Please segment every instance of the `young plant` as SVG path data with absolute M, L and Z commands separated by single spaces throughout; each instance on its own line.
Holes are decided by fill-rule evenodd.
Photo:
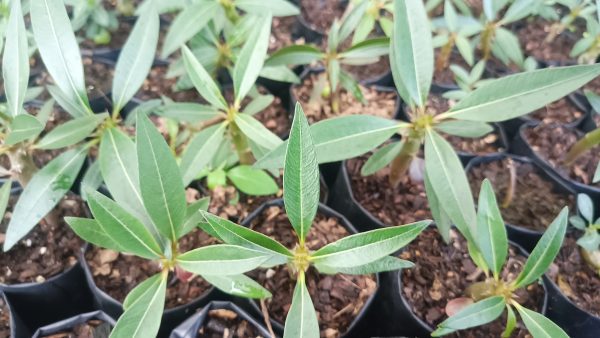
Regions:
M 597 8 L 594 0 L 556 0 L 544 7 L 551 8 L 556 14 L 555 5 L 558 4 L 567 8 L 568 10 L 562 18 L 556 18 L 556 22 L 550 27 L 550 32 L 546 38 L 546 42 L 551 42 L 559 35 L 567 30 L 574 31 L 576 30 L 575 21 L 581 18 L 588 20 L 587 19 L 596 15 Z
M 460 101 L 471 93 L 471 92 L 480 87 L 494 80 L 492 79 L 483 79 L 481 78 L 485 69 L 485 61 L 479 61 L 471 70 L 470 72 L 458 65 L 450 65 L 450 70 L 454 73 L 455 81 L 459 88 L 460 89 L 450 90 L 443 94 L 443 98 Z
M 140 194 L 145 209 L 144 218 L 138 218 L 113 200 L 93 190 L 87 191 L 88 201 L 94 219 L 66 217 L 66 221 L 81 238 L 98 246 L 159 262 L 162 271 L 142 282 L 128 294 L 123 304 L 124 311 L 109 337 L 155 337 L 159 329 L 165 301 L 165 294 L 171 272 L 183 282 L 189 281 L 189 274 L 198 275 L 218 288 L 238 296 L 257 298 L 271 297 L 269 292 L 242 274 L 264 264 L 270 257 L 268 253 L 235 245 L 213 245 L 182 252 L 179 247 L 178 240 L 195 229 L 202 218 L 201 211 L 208 207 L 208 201 L 204 199 L 190 205 L 186 205 L 185 190 L 178 166 L 162 136 L 145 116 L 138 120 L 134 155 L 137 159 Z M 144 219 L 150 219 L 157 227 L 151 230 L 144 223 Z
M 581 247 L 581 253 L 586 262 L 596 271 L 600 274 L 600 234 L 598 233 L 600 230 L 600 217 L 594 221 L 594 207 L 592 199 L 588 195 L 582 194 L 578 194 L 577 199 L 577 203 L 579 211 L 579 215 L 573 216 L 569 219 L 571 224 L 576 228 L 584 232 L 582 236 L 577 240 L 577 244 Z
M 558 326 L 541 314 L 523 307 L 520 303 L 521 299 L 516 292 L 521 289 L 525 289 L 530 285 L 537 282 L 549 268 L 559 251 L 567 228 L 568 208 L 564 208 L 553 222 L 549 226 L 528 258 L 522 270 L 514 280 L 504 280 L 502 276 L 502 270 L 507 261 L 509 245 L 505 226 L 490 182 L 486 179 L 482 184 L 479 199 L 479 205 L 477 217 L 477 244 L 468 240 L 469 248 L 477 246 L 481 252 L 475 255 L 470 249 L 471 259 L 485 272 L 486 280 L 472 284 L 466 289 L 466 295 L 471 303 L 441 323 L 431 335 L 435 337 L 443 336 L 459 330 L 475 327 L 489 323 L 497 319 L 506 309 L 507 313 L 506 328 L 501 337 L 510 337 L 517 324 L 517 320 L 514 309 L 516 309 L 525 325 L 534 338 L 543 337 L 569 337 L 566 333 Z
M 600 54 L 600 12 L 598 16 L 590 16 L 586 17 L 586 30 L 581 37 L 573 47 L 570 53 L 570 57 L 577 58 L 578 63 L 583 64 L 591 64 L 596 63 Z
M 206 222 L 200 226 L 214 236 L 231 245 L 237 245 L 269 255 L 268 266 L 286 265 L 297 280 L 292 303 L 285 322 L 284 337 L 319 337 L 319 328 L 315 311 L 307 288 L 306 271 L 313 266 L 322 274 L 367 274 L 412 267 L 411 263 L 389 255 L 400 249 L 414 239 L 431 221 L 425 221 L 352 235 L 339 240 L 312 253 L 306 245 L 306 239 L 317 211 L 319 202 L 319 173 L 316 154 L 307 120 L 301 107 L 297 104 L 288 144 L 286 148 L 284 172 L 284 200 L 285 208 L 291 224 L 298 238 L 298 243 L 292 251 L 270 237 L 210 214 L 203 212 Z
M 96 45 L 104 45 L 110 43 L 111 39 L 111 32 L 118 28 L 118 23 L 116 13 L 105 8 L 103 0 L 65 0 L 65 4 L 72 7 L 72 17 L 71 21 L 75 32 L 84 29 L 84 36 L 88 39 L 92 40 Z
M 392 18 L 393 10 L 393 0 L 353 0 L 351 3 L 355 6 L 360 7 L 359 12 L 362 16 L 354 32 L 352 39 L 352 46 L 367 39 L 370 33 L 373 32 L 377 24 L 381 28 L 386 36 L 390 37 L 391 35 L 393 24 Z

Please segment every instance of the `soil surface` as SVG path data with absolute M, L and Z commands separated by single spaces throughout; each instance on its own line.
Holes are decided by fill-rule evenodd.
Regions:
M 514 166 L 516 183 L 514 194 L 510 206 L 500 209 L 505 222 L 538 231 L 544 231 L 564 206 L 568 206 L 571 210 L 575 210 L 574 195 L 560 192 L 554 188 L 555 184 L 540 174 L 534 165 L 506 159 L 484 163 L 471 169 L 467 175 L 476 201 L 479 194 L 481 183 L 486 177 L 490 180 L 496 193 L 497 202 L 501 205 L 511 184 L 510 163 Z
M 321 332 L 321 337 L 339 337 L 345 333 L 354 319 L 377 288 L 375 276 L 371 275 L 362 276 L 338 274 L 334 275 L 320 275 L 312 266 L 307 272 L 306 278 L 307 286 L 316 310 Z M 292 276 L 287 266 L 281 266 L 270 269 L 255 271 L 249 274 L 273 294 L 273 298 L 265 302 L 271 318 L 283 324 L 289 310 L 296 281 Z M 275 239 L 290 249 L 294 248 L 297 242 L 297 238 L 282 207 L 274 206 L 267 209 L 256 219 L 251 223 L 251 228 Z M 306 240 L 306 244 L 310 250 L 316 250 L 326 245 L 350 234 L 335 217 L 328 217 L 318 213 Z
M 320 74 L 309 74 L 303 81 L 302 86 L 292 86 L 292 90 L 293 94 L 301 104 L 308 119 L 312 123 L 325 119 L 337 116 L 357 114 L 361 114 L 372 115 L 387 118 L 393 118 L 396 110 L 397 93 L 393 92 L 386 92 L 378 91 L 374 88 L 360 87 L 367 104 L 363 105 L 360 101 L 356 100 L 352 94 L 344 90 L 340 90 L 340 113 L 336 114 L 332 111 L 329 100 L 324 98 L 318 93 L 312 97 L 314 84 L 317 83 Z
M 123 302 L 128 293 L 143 281 L 161 271 L 159 263 L 131 255 L 121 254 L 111 250 L 94 247 L 86 252 L 85 257 L 93 276 L 96 286 L 118 301 Z M 180 281 L 172 276 L 168 285 L 166 299 L 166 308 L 172 308 L 189 303 L 205 294 L 212 286 L 200 277 L 196 276 L 189 282 Z M 217 243 L 217 241 L 201 230 L 195 230 L 179 240 L 180 248 L 182 252 Z
M 62 219 L 67 216 L 86 217 L 84 202 L 78 197 L 70 194 L 61 200 L 56 208 L 57 224 L 51 225 L 44 219 L 25 237 L 9 251 L 0 254 L 0 284 L 13 284 L 35 282 L 40 283 L 68 269 L 76 264 L 78 252 L 84 243 L 70 228 Z M 0 244 L 4 244 L 5 236 L 4 231 L 8 225 L 12 213 L 7 211 L 0 225 Z M 16 201 L 16 197 L 10 197 L 8 210 L 12 210 Z
M 174 91 L 174 87 L 177 82 L 178 78 L 166 78 L 168 68 L 167 66 L 156 66 L 152 67 L 148 76 L 144 81 L 140 90 L 135 96 L 143 101 L 161 98 L 161 96 L 166 96 L 177 102 L 199 102 L 201 99 L 195 88 L 179 91 Z
M 217 309 L 209 311 L 208 316 L 203 324 L 199 329 L 197 335 L 198 338 L 248 338 L 258 337 L 257 332 L 253 325 L 240 317 L 237 313 L 226 309 Z
M 600 156 L 600 147 L 595 147 L 588 151 L 581 156 L 570 166 L 565 166 L 563 162 L 565 157 L 569 150 L 580 138 L 576 132 L 571 129 L 557 125 L 551 125 L 541 124 L 531 128 L 526 128 L 523 130 L 524 138 L 531 146 L 538 156 L 547 161 L 562 175 L 584 184 L 596 186 L 600 186 L 600 184 L 591 184 Z
M 558 62 L 562 64 L 574 63 L 577 61 L 569 57 L 569 55 L 576 41 L 573 36 L 566 32 L 556 36 L 552 41 L 548 41 L 548 37 L 552 30 L 552 23 L 543 19 L 539 19 L 534 21 L 526 23 L 523 28 L 516 32 L 522 47 L 523 51 L 526 55 L 532 56 L 537 60 L 549 62 Z
M 411 223 L 417 221 L 432 218 L 426 197 L 424 185 L 422 181 L 414 181 L 407 174 L 396 188 L 392 188 L 389 182 L 389 174 L 390 170 L 389 166 L 386 167 L 374 174 L 366 177 L 361 175 L 360 171 L 368 157 L 364 156 L 346 161 L 346 165 L 351 184 L 352 192 L 355 199 L 361 205 L 375 217 L 385 225 L 392 226 Z
M 584 112 L 566 98 L 564 98 L 549 104 L 542 108 L 535 111 L 527 116 L 536 121 L 540 121 L 547 124 L 551 124 L 555 123 L 562 124 L 570 124 L 582 118 L 585 114 Z
M 10 335 L 10 313 L 7 305 L 2 297 L 0 297 L 0 338 L 8 338 Z
M 74 327 L 70 328 L 58 333 L 47 335 L 40 336 L 43 338 L 97 338 L 108 337 L 112 328 L 110 324 L 107 323 L 100 320 L 90 320 L 85 323 L 76 325 Z
M 561 249 L 554 262 L 555 267 L 552 268 L 548 274 L 560 288 L 563 294 L 581 308 L 597 316 L 600 316 L 600 294 L 597 293 L 600 288 L 600 278 L 597 271 L 595 271 L 583 259 L 580 251 L 581 247 L 576 243 L 576 239 L 572 234 L 568 234 L 565 238 Z
M 293 16 L 289 16 L 287 17 L 273 17 L 271 29 L 271 36 L 270 36 L 268 52 L 270 54 L 282 48 L 287 46 L 300 44 L 304 44 L 304 38 L 295 39 L 294 37 L 296 34 L 296 25 L 298 25 L 297 17 Z
M 343 15 L 346 8 L 342 1 L 334 0 L 300 0 L 301 14 L 307 24 L 317 31 L 328 32 L 335 18 L 341 18 Z
M 355 79 L 360 82 L 361 81 L 373 80 L 378 78 L 382 76 L 391 71 L 389 58 L 387 55 L 379 58 L 378 62 L 366 65 L 356 66 L 346 65 L 342 65 L 342 68 L 354 76 Z
M 402 284 L 402 295 L 410 305 L 414 313 L 432 327 L 436 326 L 448 317 L 445 312 L 446 304 L 451 300 L 466 296 L 465 292 L 468 286 L 473 283 L 485 280 L 485 275 L 472 262 L 468 253 L 466 241 L 455 231 L 451 230 L 451 241 L 449 245 L 445 244 L 435 228 L 428 228 L 419 235 L 406 249 L 399 257 L 411 261 L 416 265 L 411 269 L 406 269 L 401 272 Z M 499 337 L 504 330 L 507 316 L 503 314 L 499 319 L 480 327 L 461 331 L 448 337 Z M 540 311 L 544 297 L 542 288 L 535 283 L 525 289 L 517 290 L 517 295 L 520 299 L 519 303 L 532 310 Z M 514 247 L 509 247 L 508 261 L 502 272 L 502 279 L 506 281 L 513 281 L 520 272 L 527 258 L 519 255 Z M 527 337 L 528 333 L 523 324 L 519 321 L 518 325 L 511 337 Z
M 451 53 L 446 65 L 438 66 L 438 62 L 443 62 L 439 60 L 440 56 L 440 50 L 439 48 L 435 50 L 435 61 L 436 67 L 433 78 L 433 83 L 440 85 L 451 86 L 449 85 L 456 86 L 456 82 L 454 74 L 449 66 L 452 65 L 458 65 L 466 70 L 470 70 L 471 68 L 459 53 L 454 51 Z

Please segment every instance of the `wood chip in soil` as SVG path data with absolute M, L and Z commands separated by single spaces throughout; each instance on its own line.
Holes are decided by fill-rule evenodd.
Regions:
M 560 251 L 555 260 L 553 265 L 548 274 L 551 279 L 558 285 L 564 295 L 566 296 L 580 308 L 596 316 L 600 316 L 600 295 L 597 290 L 600 290 L 600 275 L 590 265 L 586 263 L 581 254 L 581 248 L 576 242 L 575 234 L 571 233 L 566 236 L 564 240 Z M 577 237 L 581 234 L 577 232 Z
M 321 332 L 321 337 L 340 337 L 346 332 L 349 326 L 376 289 L 375 275 L 357 276 L 339 274 L 335 275 L 320 275 L 312 266 L 307 272 L 306 278 L 307 286 L 316 310 Z M 270 269 L 254 271 L 248 274 L 273 293 L 273 298 L 265 302 L 272 319 L 283 324 L 289 310 L 296 281 L 286 266 L 281 266 Z M 294 248 L 297 242 L 297 238 L 282 207 L 274 206 L 267 209 L 251 223 L 251 228 L 275 239 L 290 249 Z M 306 240 L 306 244 L 310 250 L 316 250 L 334 241 L 350 235 L 335 217 L 328 217 L 318 213 Z
M 224 309 L 209 310 L 208 316 L 205 321 L 199 329 L 197 335 L 198 338 L 248 338 L 259 337 L 257 331 L 253 325 L 239 316 L 235 311 Z
M 528 56 L 533 56 L 536 60 L 548 62 L 560 62 L 561 64 L 574 63 L 577 61 L 568 56 L 569 55 L 576 41 L 575 35 L 568 32 L 564 32 L 560 35 L 556 35 L 552 41 L 548 41 L 548 37 L 551 33 L 553 29 L 552 25 L 553 23 L 540 18 L 533 21 L 526 22 L 523 28 L 519 29 L 516 33 L 524 53 Z
M 523 132 L 525 140 L 529 143 L 537 155 L 550 163 L 552 167 L 562 175 L 583 184 L 592 185 L 598 187 L 600 184 L 591 184 L 600 156 L 600 147 L 595 147 L 582 155 L 570 166 L 564 166 L 564 159 L 569 150 L 580 138 L 577 132 L 571 129 L 558 125 L 552 125 L 540 124 L 531 128 L 525 128 Z
M 8 338 L 10 335 L 10 315 L 9 310 L 7 305 L 2 297 L 0 297 L 0 338 Z
M 328 32 L 335 18 L 339 19 L 343 16 L 345 9 L 344 1 L 332 0 L 301 0 L 300 3 L 302 17 L 306 20 L 307 24 L 318 31 L 324 32 Z
M 322 98 L 319 94 L 315 98 L 311 98 L 314 84 L 318 81 L 318 76 L 324 76 L 322 72 L 321 74 L 309 74 L 303 81 L 301 86 L 296 85 L 292 87 L 293 94 L 298 100 L 302 106 L 308 120 L 312 123 L 325 119 L 337 116 L 360 114 L 372 115 L 387 118 L 393 118 L 396 111 L 396 106 L 397 94 L 394 92 L 389 92 L 377 91 L 376 89 L 367 87 L 360 87 L 367 102 L 366 106 L 356 100 L 352 94 L 344 90 L 340 90 L 340 113 L 336 115 L 331 109 L 329 99 Z
M 451 232 L 451 243 L 447 246 L 435 228 L 429 228 L 424 231 L 400 254 L 400 258 L 412 261 L 416 267 L 402 270 L 402 295 L 410 305 L 414 314 L 433 327 L 440 323 L 447 318 L 445 311 L 448 301 L 461 297 L 465 297 L 465 291 L 470 284 L 486 280 L 485 276 L 474 264 L 469 257 L 466 242 L 453 228 Z M 505 328 L 506 317 L 504 313 L 499 319 L 480 327 L 460 331 L 447 337 L 475 338 L 480 337 L 499 337 Z M 539 312 L 543 303 L 544 296 L 542 288 L 535 283 L 525 289 L 516 291 L 522 305 L 528 308 Z M 502 272 L 502 278 L 506 281 L 513 281 L 521 271 L 526 259 L 518 254 L 518 250 L 510 245 L 508 261 Z M 520 320 L 518 326 L 511 337 L 530 337 Z
M 540 121 L 546 124 L 570 124 L 582 118 L 586 113 L 584 112 L 566 98 L 563 98 L 559 100 L 549 104 L 544 107 L 535 111 L 527 116 L 536 121 Z
M 95 320 L 90 320 L 82 324 L 78 324 L 70 328 L 54 334 L 40 336 L 43 338 L 99 338 L 108 337 L 112 329 L 111 325 L 103 321 L 93 319 Z
M 79 197 L 69 194 L 61 200 L 56 208 L 56 217 L 57 222 L 51 225 L 46 220 L 42 220 L 32 231 L 7 252 L 3 252 L 0 256 L 0 283 L 11 284 L 34 282 L 42 282 L 72 267 L 77 261 L 77 255 L 83 243 L 62 219 L 67 216 L 86 217 L 84 202 Z M 4 235 L 12 213 L 7 211 L 0 225 L 0 245 L 4 242 Z M 16 201 L 16 197 L 12 196 L 9 201 L 9 206 L 7 210 L 12 210 Z
M 557 188 L 553 182 L 541 175 L 536 167 L 531 164 L 512 160 L 516 173 L 516 185 L 512 200 L 509 206 L 501 209 L 504 222 L 537 231 L 544 231 L 566 205 L 573 211 L 575 206 L 573 194 L 562 192 Z M 475 200 L 477 201 L 479 194 L 481 183 L 485 178 L 489 179 L 494 187 L 497 199 L 502 205 L 511 182 L 510 166 L 508 158 L 500 160 L 481 164 L 472 168 L 467 174 Z
M 146 279 L 160 272 L 161 268 L 158 261 L 152 261 L 131 255 L 123 254 L 114 251 L 93 246 L 84 255 L 92 273 L 95 285 L 116 300 L 122 303 L 130 291 Z M 167 309 L 187 304 L 205 294 L 212 286 L 198 275 L 188 282 L 178 280 L 171 272 L 166 297 L 166 305 Z M 216 240 L 201 230 L 197 229 L 179 239 L 180 251 L 184 252 L 216 243 Z

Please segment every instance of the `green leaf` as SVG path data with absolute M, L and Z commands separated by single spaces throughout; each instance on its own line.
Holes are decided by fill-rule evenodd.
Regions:
M 320 184 L 319 179 L 319 170 L 315 150 L 308 123 L 303 110 L 299 103 L 296 103 L 295 112 L 286 152 L 283 181 L 285 208 L 290 221 L 296 232 L 301 243 L 303 243 L 308 233 L 318 209 L 319 201 Z
M 259 169 L 254 169 L 253 167 L 246 165 L 239 165 L 228 171 L 227 176 L 239 190 L 247 194 L 257 196 L 276 194 L 279 190 L 279 188 L 275 180 L 264 171 Z
M 427 100 L 433 76 L 433 65 L 434 61 L 431 31 L 428 17 L 422 1 L 413 0 L 409 1 L 394 1 L 394 29 L 391 47 L 394 51 L 394 58 L 400 58 L 393 64 L 399 68 L 395 73 L 399 76 L 402 83 L 410 95 L 411 100 L 410 105 L 424 106 Z
M 589 196 L 585 194 L 578 194 L 577 197 L 577 204 L 579 212 L 584 219 L 588 221 L 589 224 L 593 223 L 594 209 L 593 202 Z
M 389 54 L 390 43 L 390 39 L 386 37 L 380 38 L 375 38 L 363 41 L 351 47 L 339 55 L 342 59 L 342 63 L 345 59 L 358 59 L 376 57 Z
M 497 48 L 513 62 L 517 65 L 521 66 L 524 62 L 524 58 L 523 53 L 520 46 L 520 42 L 517 36 L 508 30 L 500 27 L 496 29 L 495 36 L 493 51 Z
M 492 269 L 495 277 L 499 277 L 508 254 L 508 240 L 505 225 L 499 208 L 497 204 L 496 197 L 492 186 L 487 177 L 482 183 L 478 202 L 477 225 L 477 230 L 478 246 L 485 261 L 487 266 Z
M 263 14 L 269 10 L 273 16 L 294 16 L 300 14 L 300 12 L 298 8 L 292 4 L 292 2 L 284 0 L 271 0 L 267 2 L 260 0 L 235 0 L 235 6 L 241 9 L 246 12 L 257 15 Z
M 159 258 L 162 254 L 162 249 L 153 236 L 142 223 L 120 206 L 114 201 L 98 192 L 90 191 L 88 194 L 88 203 L 94 217 L 105 233 L 121 248 L 125 251 L 147 259 L 154 259 Z
M 448 121 L 444 121 L 435 126 L 436 130 L 443 132 L 447 134 L 462 137 L 475 138 L 479 138 L 484 136 L 490 133 L 494 130 L 492 126 L 484 122 L 477 121 L 455 120 Z
M 297 281 L 293 295 L 291 306 L 286 318 L 283 338 L 314 337 L 319 337 L 320 335 L 318 322 L 314 307 L 306 286 L 304 273 L 300 273 L 299 277 Z
M 426 170 L 424 178 L 424 182 L 425 190 L 431 212 L 437 228 L 440 234 L 446 243 L 450 243 L 450 231 L 452 224 L 452 222 L 443 207 L 441 202 L 438 198 L 434 190 L 429 177 Z
M 560 249 L 566 231 L 568 220 L 568 207 L 564 207 L 556 218 L 548 227 L 538 242 L 528 258 L 524 266 L 522 271 L 514 282 L 516 288 L 524 287 L 532 283 L 545 273 L 554 260 Z
M 209 74 L 185 44 L 182 48 L 182 52 L 185 68 L 188 76 L 198 92 L 205 100 L 218 109 L 227 110 L 227 104 L 221 93 L 219 88 Z
M 208 120 L 216 116 L 219 112 L 219 110 L 211 106 L 197 103 L 170 102 L 161 107 L 158 113 L 163 116 L 172 119 L 182 122 L 196 123 Z
M 503 25 L 514 22 L 529 16 L 536 6 L 531 4 L 531 0 L 515 0 L 510 6 L 507 10 L 500 22 Z
M 244 114 L 236 114 L 234 120 L 236 124 L 242 132 L 246 136 L 258 145 L 264 148 L 271 150 L 275 149 L 278 146 L 284 142 L 268 129 L 260 122 L 250 115 Z
M 202 278 L 225 293 L 240 297 L 256 299 L 264 299 L 272 297 L 271 293 L 255 281 L 244 275 L 233 275 L 229 276 L 215 275 L 204 275 Z
M 9 146 L 37 136 L 43 129 L 44 127 L 36 118 L 28 114 L 18 114 L 12 121 L 10 125 L 10 132 L 4 143 Z
M 290 69 L 285 66 L 264 66 L 261 70 L 259 76 L 263 78 L 287 83 L 300 84 L 300 79 L 293 70 Z
M 362 104 L 368 104 L 364 96 L 360 85 L 357 80 L 355 80 L 353 76 L 347 73 L 348 72 L 340 71 L 339 78 L 341 86 L 354 96 Z
M 49 212 L 57 205 L 62 198 L 70 189 L 80 171 L 87 154 L 87 149 L 80 147 L 63 153 L 51 161 L 43 168 L 36 173 L 22 192 L 18 201 L 14 208 L 12 216 L 6 232 L 6 238 L 4 244 L 4 251 L 8 251 L 13 246 L 22 238 Z
M 515 315 L 514 311 L 510 305 L 506 304 L 507 314 L 507 321 L 505 329 L 502 335 L 502 338 L 509 338 L 516 327 L 517 323 L 516 315 Z
M 385 145 L 373 153 L 365 163 L 361 169 L 361 176 L 367 176 L 372 175 L 386 166 L 399 154 L 403 146 L 403 142 L 392 142 Z
M 74 217 L 65 217 L 65 221 L 78 236 L 84 240 L 97 246 L 120 252 L 127 251 L 122 247 L 109 236 L 100 225 L 97 220 Z
M 27 35 L 20 1 L 10 1 L 10 13 L 4 32 L 6 39 L 2 64 L 4 87 L 9 114 L 14 117 L 20 114 L 27 90 L 29 79 L 29 61 Z
M 83 67 L 79 49 L 63 0 L 40 0 L 30 2 L 30 10 L 33 32 L 40 54 L 46 68 L 70 105 L 78 107 L 78 111 L 82 111 L 88 114 L 93 114 L 90 108 L 85 85 Z
M 567 338 L 569 337 L 560 327 L 544 316 L 534 311 L 530 310 L 518 305 L 516 305 L 517 310 L 519 313 L 526 327 L 533 336 L 535 338 Z
M 207 211 L 209 206 L 210 201 L 210 197 L 205 197 L 187 206 L 186 211 L 186 216 L 184 224 L 182 227 L 182 231 L 180 237 L 187 234 L 202 223 L 204 223 L 205 219 L 201 211 Z
M 159 329 L 164 308 L 165 298 L 167 283 L 167 274 L 161 274 L 157 277 L 152 277 L 152 282 L 148 283 L 143 283 L 138 286 L 144 288 L 137 291 L 135 289 L 131 292 L 136 294 L 135 301 L 129 301 L 127 309 L 119 319 L 111 333 L 110 338 L 142 338 L 153 337 L 157 335 Z
M 354 45 L 365 40 L 371 32 L 375 27 L 375 19 L 370 15 L 368 16 L 363 16 L 356 29 L 353 36 L 352 41 L 352 45 Z M 384 24 L 380 17 L 380 24 L 383 28 Z M 389 36 L 391 34 L 387 34 L 387 30 L 385 35 Z
M 585 90 L 584 93 L 586 97 L 594 112 L 595 112 L 600 115 L 600 95 L 597 94 L 589 90 Z
M 164 45 L 162 50 L 161 57 L 165 59 L 201 31 L 215 15 L 219 6 L 218 2 L 214 1 L 201 1 L 192 5 L 186 6 L 176 17 L 171 24 L 164 40 Z
M 12 185 L 12 180 L 8 179 L 10 180 L 5 181 L 1 188 L 0 189 L 0 217 L 4 217 L 8 203 L 11 191 Z
M 413 267 L 414 263 L 391 256 L 385 256 L 376 261 L 359 266 L 353 267 L 334 267 L 321 264 L 314 265 L 321 274 L 339 274 L 337 273 L 356 275 L 361 275 L 392 271 Z
M 244 98 L 256 81 L 264 63 L 268 47 L 271 28 L 271 24 L 272 18 L 271 13 L 267 10 L 267 14 L 262 17 L 259 24 L 251 33 L 241 50 L 234 66 L 232 74 L 235 96 L 235 101 L 239 103 Z
M 491 322 L 500 316 L 504 310 L 505 304 L 504 298 L 500 296 L 494 296 L 474 303 L 464 308 L 454 315 L 438 325 L 438 327 L 431 335 L 435 337 L 446 335 L 455 331 L 483 325 Z
M 421 233 L 432 221 L 421 221 L 411 224 L 391 227 L 369 231 L 345 237 L 318 250 L 311 255 L 314 264 L 320 264 L 337 268 L 354 267 L 364 265 L 378 260 L 400 249 L 409 243 Z
M 142 199 L 146 210 L 156 225 L 160 233 L 175 242 L 179 236 L 183 222 L 185 218 L 186 206 L 185 191 L 182 178 L 177 163 L 163 137 L 147 117 L 140 117 L 137 122 L 137 152 L 138 164 L 140 169 L 139 182 Z
M 596 169 L 596 171 L 594 175 L 593 182 L 594 183 L 596 183 L 600 181 L 600 163 L 599 163 Z
M 244 108 L 243 113 L 251 116 L 256 114 L 262 111 L 271 105 L 271 104 L 274 100 L 274 96 L 272 95 L 260 95 L 255 98 Z
M 357 27 L 362 19 L 365 15 L 367 9 L 370 2 L 368 1 L 361 1 L 356 5 L 354 3 L 354 7 L 344 19 L 341 26 L 339 30 L 338 37 L 339 41 L 343 41 L 347 39 Z
M 93 115 L 80 117 L 59 125 L 45 136 L 36 144 L 36 148 L 41 149 L 58 149 L 75 144 L 90 136 L 99 124 L 108 117 L 107 113 Z
M 237 275 L 247 272 L 256 268 L 269 259 L 269 256 L 263 251 L 249 249 L 241 246 L 223 244 L 221 245 L 212 245 L 192 250 L 177 256 L 176 261 L 179 266 L 187 271 L 202 275 L 216 275 L 220 276 Z
M 265 62 L 265 66 L 291 66 L 309 64 L 324 57 L 324 54 L 317 48 L 311 45 L 293 45 L 291 46 L 283 47 L 271 55 Z
M 148 278 L 139 284 L 127 294 L 122 306 L 125 311 L 127 310 L 143 296 L 146 292 L 154 287 L 156 283 L 159 283 L 162 278 L 161 274 L 157 274 Z
M 209 165 L 216 154 L 223 139 L 226 128 L 226 124 L 223 123 L 218 125 L 210 127 L 196 134 L 185 149 L 181 160 L 180 169 L 184 186 L 189 185 L 193 180 L 197 178 L 198 174 Z
M 429 129 L 426 134 L 425 141 L 425 168 L 436 196 L 441 201 L 443 201 L 442 207 L 446 213 L 465 237 L 469 241 L 473 242 L 477 219 L 475 212 L 471 190 L 462 166 L 461 162 L 449 143 L 433 130 Z
M 447 118 L 453 118 L 466 120 L 490 122 L 498 122 L 524 115 L 544 106 L 560 98 L 573 91 L 600 75 L 600 65 L 580 65 L 576 66 L 549 68 L 511 75 L 490 82 L 478 88 L 457 104 L 447 113 L 438 115 L 438 119 Z
M 464 59 L 467 63 L 469 66 L 473 65 L 474 61 L 474 50 L 471 44 L 467 38 L 461 35 L 457 35 L 456 38 L 455 43 L 458 50 L 460 54 Z
M 112 86 L 113 111 L 118 112 L 130 101 L 142 85 L 150 70 L 154 61 L 159 35 L 159 17 L 154 6 L 148 6 L 137 19 L 132 31 L 130 33 L 124 46 L 120 53 L 115 69 Z
M 74 118 L 81 117 L 89 115 L 88 114 L 87 110 L 82 108 L 78 105 L 70 100 L 62 91 L 58 86 L 52 85 L 47 85 L 46 88 L 54 100 L 68 113 Z

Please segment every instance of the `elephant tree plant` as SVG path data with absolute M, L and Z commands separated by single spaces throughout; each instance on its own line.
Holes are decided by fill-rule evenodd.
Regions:
M 576 228 L 584 232 L 577 241 L 577 244 L 582 248 L 580 248 L 582 256 L 592 269 L 594 269 L 600 276 L 600 217 L 594 220 L 594 205 L 592 200 L 588 195 L 582 194 L 578 194 L 577 199 L 579 214 L 570 218 L 570 223 Z

